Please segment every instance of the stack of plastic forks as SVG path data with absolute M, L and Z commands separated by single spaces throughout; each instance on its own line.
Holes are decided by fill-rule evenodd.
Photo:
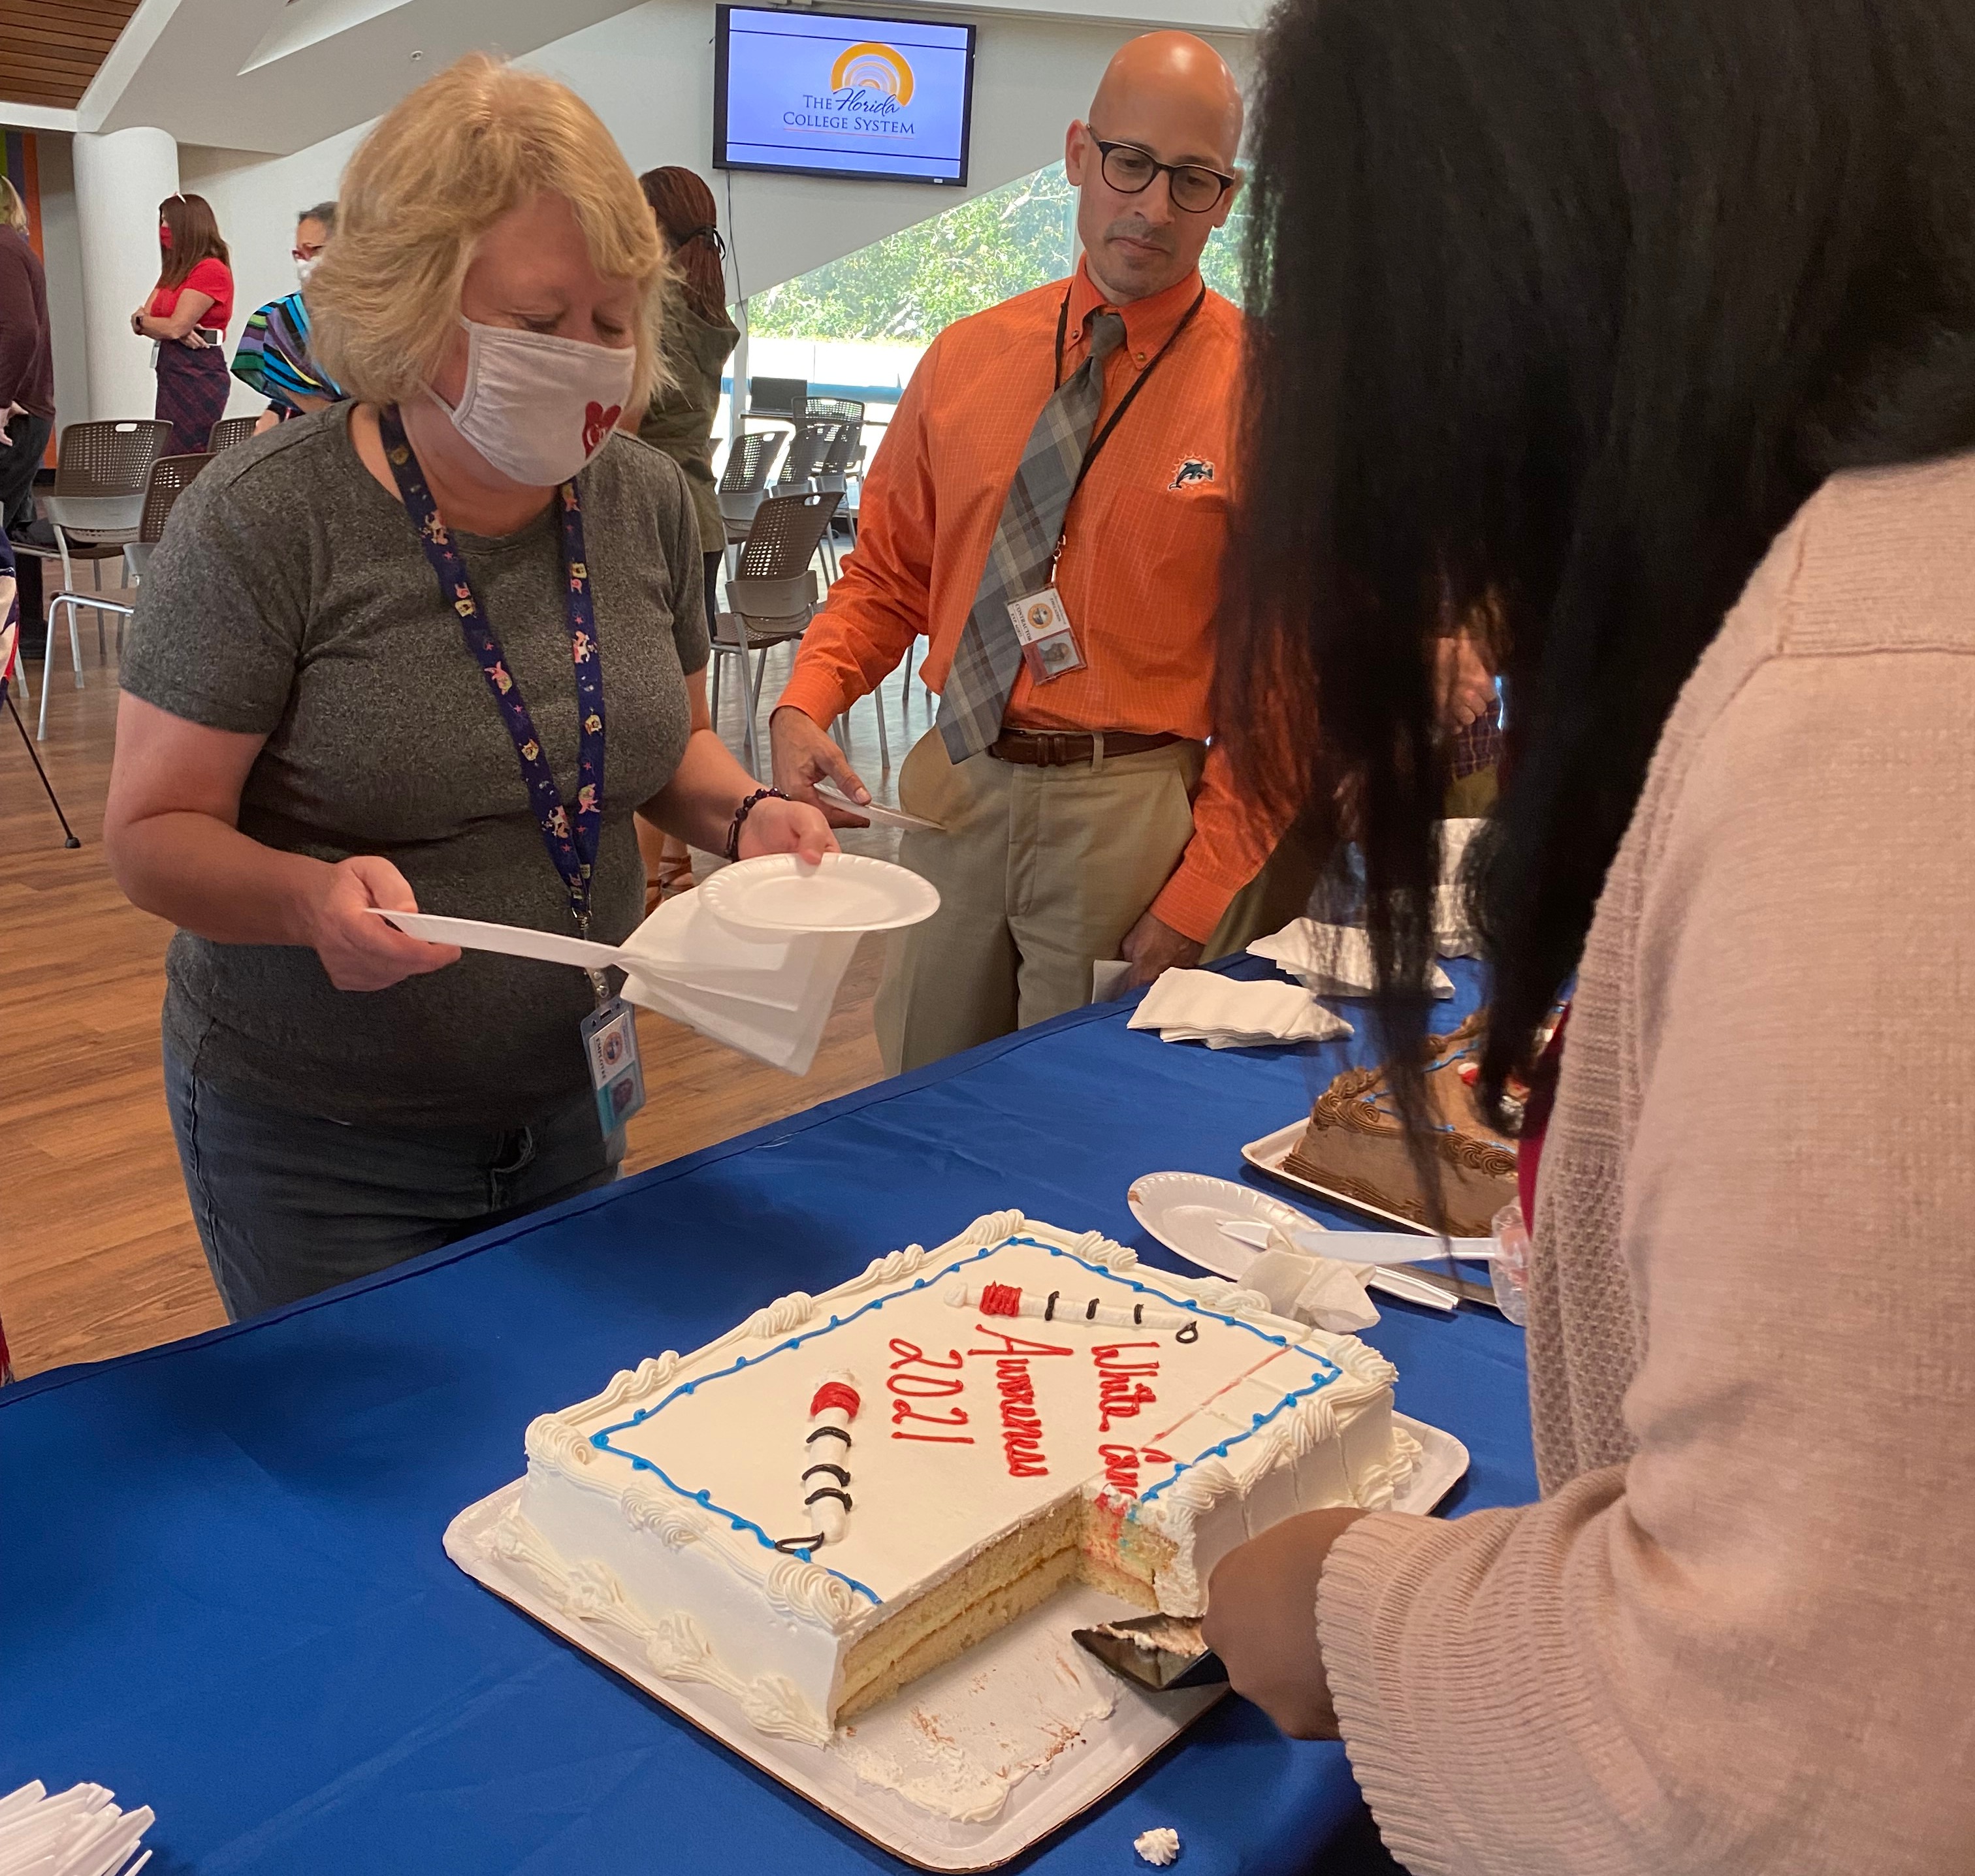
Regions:
M 0 1799 L 0 1876 L 132 1876 L 151 1859 L 149 1849 L 129 1861 L 156 1816 L 148 1805 L 125 1814 L 113 1802 L 110 1789 L 94 1783 L 81 1783 L 52 1798 L 38 1779 Z

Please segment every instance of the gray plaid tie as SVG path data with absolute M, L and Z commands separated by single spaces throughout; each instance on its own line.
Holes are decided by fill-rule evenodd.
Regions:
M 1043 586 L 1103 398 L 1103 361 L 1126 337 L 1123 320 L 1116 313 L 1101 312 L 1091 322 L 1088 357 L 1045 403 L 1032 429 L 990 549 L 974 600 L 942 691 L 936 723 L 951 761 L 959 762 L 987 748 L 1001 734 L 1003 716 L 1021 663 L 1021 647 L 1007 606 Z

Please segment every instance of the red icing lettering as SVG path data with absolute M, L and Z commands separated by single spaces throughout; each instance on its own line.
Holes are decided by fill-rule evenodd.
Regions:
M 1030 1342 L 977 1325 L 978 1335 L 1001 1346 L 970 1349 L 968 1353 L 994 1358 L 1005 1463 L 1010 1477 L 1023 1478 L 1048 1477 L 1043 1429 L 1036 1405 L 1035 1388 L 1028 1363 L 1032 1358 L 1073 1354 L 1070 1348 Z
M 1159 1347 L 1158 1343 L 1139 1342 L 1099 1345 L 1092 1350 L 1099 1379 L 1099 1432 L 1109 1433 L 1116 1421 L 1137 1417 L 1145 1406 L 1155 1403 L 1158 1396 L 1146 1382 L 1160 1372 L 1157 1360 L 1135 1362 L 1119 1359 L 1126 1350 Z
M 951 1350 L 945 1359 L 929 1355 L 914 1343 L 895 1337 L 889 1344 L 895 1356 L 886 1384 L 895 1397 L 891 1407 L 895 1428 L 910 1419 L 943 1428 L 967 1425 L 969 1417 L 965 1409 L 955 1406 L 950 1414 L 923 1413 L 908 1403 L 919 1400 L 950 1398 L 964 1391 L 964 1378 L 958 1373 L 928 1373 L 915 1372 L 918 1368 L 958 1370 L 964 1367 L 964 1359 L 958 1350 Z M 894 1437 L 914 1437 L 895 1433 Z M 972 1443 L 971 1438 L 957 1443 Z
M 977 1325 L 977 1335 L 1003 1345 L 997 1348 L 973 1348 L 966 1352 L 970 1355 L 1073 1355 L 1074 1350 L 1068 1347 L 1025 1340 Z

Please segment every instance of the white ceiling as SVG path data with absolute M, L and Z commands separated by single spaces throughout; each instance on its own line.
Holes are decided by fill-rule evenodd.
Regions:
M 604 20 L 637 10 L 636 0 L 144 0 L 77 109 L 78 130 L 107 132 L 146 124 L 165 130 L 184 143 L 273 154 L 293 153 L 380 115 L 423 78 L 472 49 L 527 54 Z M 1214 33 L 1245 33 L 1257 23 L 1262 0 L 1000 0 L 991 7 L 961 5 L 957 0 L 918 0 L 902 8 L 872 0 L 871 11 L 1049 18 L 1136 28 L 1173 25 Z M 674 13 L 684 4 L 704 14 L 711 36 L 711 0 L 643 0 L 653 11 Z M 853 11 L 849 0 L 833 0 L 830 11 Z

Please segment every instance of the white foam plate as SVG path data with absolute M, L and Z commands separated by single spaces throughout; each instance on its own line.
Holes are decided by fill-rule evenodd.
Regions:
M 1168 1248 L 1201 1267 L 1235 1282 L 1243 1281 L 1248 1265 L 1259 1252 L 1227 1237 L 1218 1228 L 1222 1221 L 1254 1220 L 1292 1231 L 1327 1230 L 1323 1222 L 1247 1186 L 1198 1173 L 1166 1172 L 1141 1176 L 1128 1191 L 1128 1204 L 1142 1226 Z M 1420 1293 L 1421 1279 L 1405 1272 L 1377 1270 L 1366 1280 L 1366 1287 L 1415 1303 L 1432 1303 L 1432 1297 Z M 1293 1140 L 1300 1128 L 1286 1130 Z M 1293 1175 L 1280 1175 L 1300 1186 Z
M 1254 1221 L 1289 1231 L 1324 1228 L 1319 1221 L 1254 1188 L 1217 1178 L 1188 1172 L 1164 1171 L 1140 1176 L 1127 1191 L 1128 1205 L 1141 1226 L 1170 1250 L 1213 1273 L 1239 1282 L 1257 1251 L 1227 1237 L 1218 1228 L 1223 1221 Z
M 938 908 L 939 896 L 933 885 L 903 867 L 861 855 L 833 853 L 813 867 L 788 854 L 764 856 L 735 863 L 711 873 L 697 889 L 705 909 L 723 923 L 744 932 L 853 933 L 897 928 L 921 922 Z
M 444 1534 L 446 1553 L 465 1572 L 850 1828 L 917 1868 L 945 1871 L 982 1871 L 1005 1863 L 1101 1800 L 1227 1693 L 1224 1685 L 1155 1695 L 1112 1674 L 1070 1640 L 1071 1630 L 1145 1612 L 1086 1585 L 1070 1585 L 964 1654 L 838 1730 L 828 1746 L 817 1747 L 760 1734 L 728 1698 L 703 1685 L 662 1679 L 612 1631 L 562 1612 L 528 1577 L 485 1551 L 481 1540 L 520 1497 L 519 1479 L 459 1513 Z M 1470 1455 L 1457 1438 L 1403 1415 L 1393 1416 L 1422 1446 L 1421 1460 L 1393 1508 L 1428 1513 L 1467 1471 Z M 909 1799 L 896 1786 L 918 1786 L 948 1803 L 971 1793 L 992 1794 L 997 1782 L 1007 1786 L 998 1810 L 978 1822 L 955 1818 Z M 857 1766 L 889 1763 L 892 1782 L 877 1783 L 860 1776 Z M 1121 1828 L 1116 1861 L 1129 1849 Z

